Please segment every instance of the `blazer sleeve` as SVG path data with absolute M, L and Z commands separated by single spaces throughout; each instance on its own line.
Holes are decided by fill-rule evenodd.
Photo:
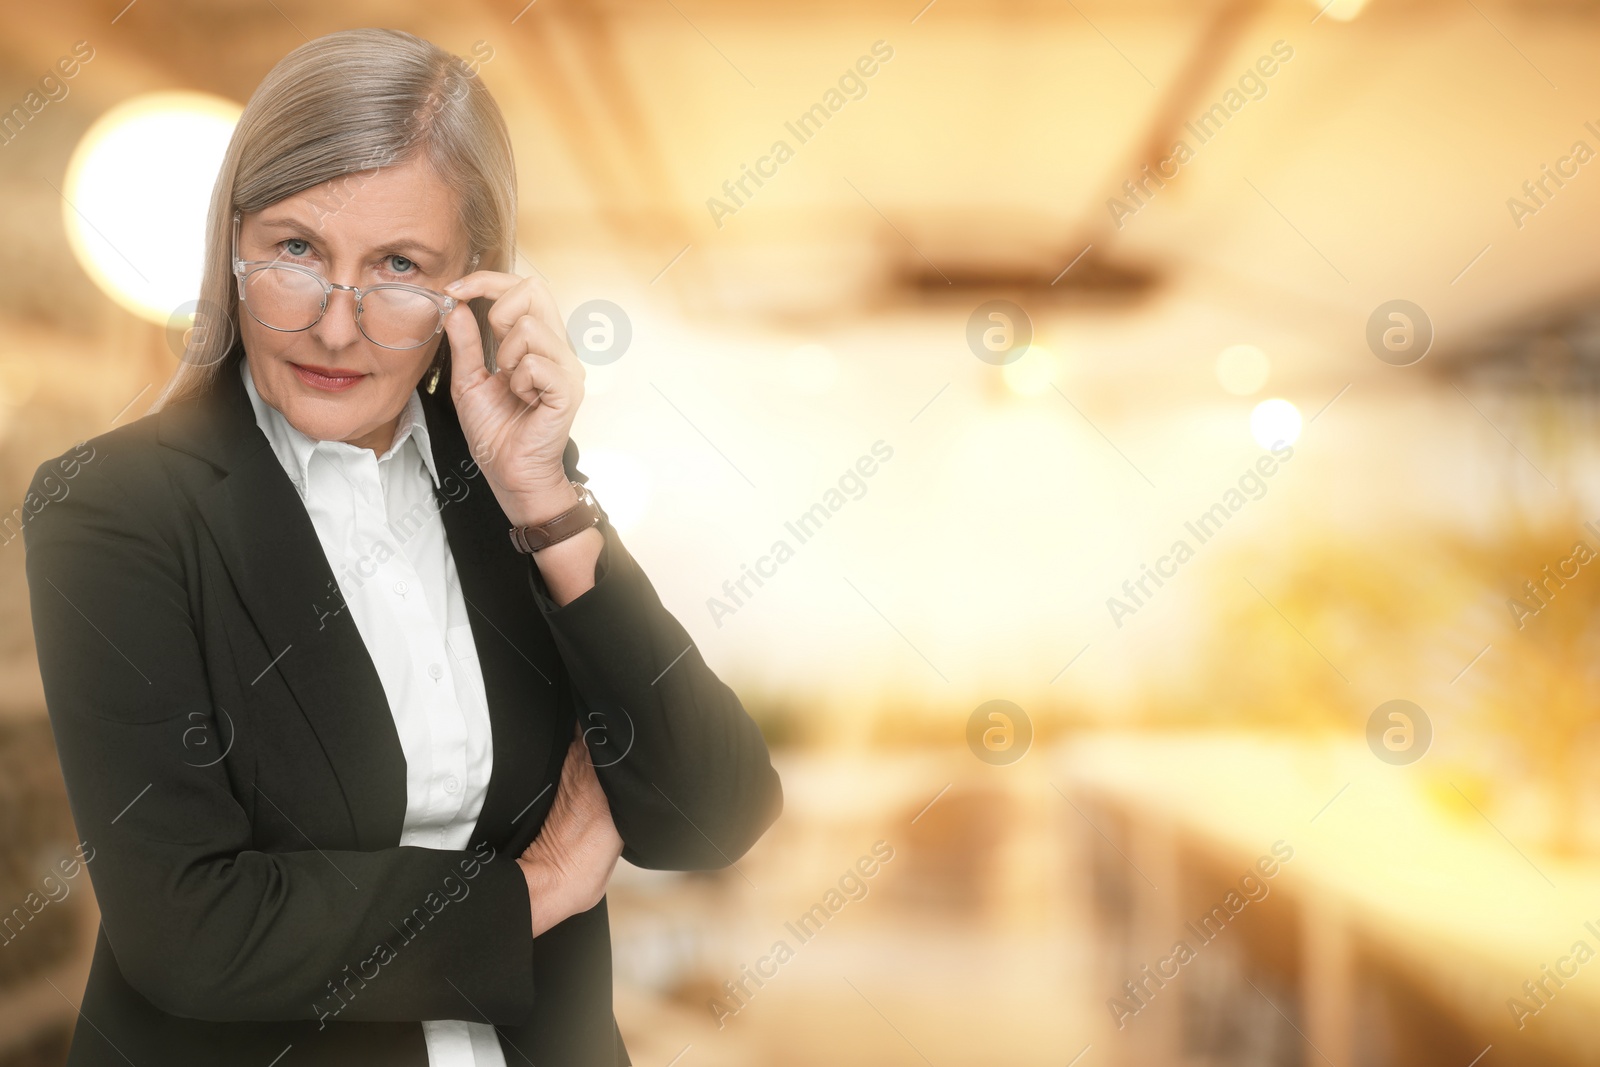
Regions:
M 216 1021 L 270 1020 L 401 1021 L 448 1018 L 521 1025 L 533 1007 L 531 914 L 526 883 L 513 857 L 415 847 L 265 852 L 253 848 L 251 824 L 223 761 L 200 767 L 184 734 L 200 726 L 219 736 L 197 622 L 179 553 L 104 470 L 104 460 L 79 471 L 64 495 L 47 462 L 34 475 L 29 498 L 46 501 L 25 525 L 26 567 L 39 665 L 72 813 L 86 848 L 105 933 L 125 979 L 155 1006 L 172 1015 Z
M 753 845 L 782 811 L 782 788 L 761 732 L 732 690 L 706 664 L 682 624 L 663 606 L 653 586 L 604 515 L 599 525 L 605 540 L 596 567 L 596 585 L 559 607 L 530 556 L 530 583 L 572 682 L 580 721 L 628 861 L 643 868 L 681 870 L 729 867 Z M 569 478 L 588 481 L 577 469 L 577 446 L 569 439 L 563 458 Z

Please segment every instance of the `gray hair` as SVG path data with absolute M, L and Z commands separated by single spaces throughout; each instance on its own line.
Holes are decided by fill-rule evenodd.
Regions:
M 208 209 L 204 265 L 195 322 L 180 363 L 153 405 L 151 411 L 205 391 L 222 371 L 241 358 L 238 302 L 230 255 L 233 214 L 256 212 L 291 195 L 343 177 L 424 158 L 459 195 L 461 222 L 480 270 L 510 271 L 515 250 L 516 174 L 509 133 L 497 104 L 471 64 L 427 41 L 400 30 L 364 28 L 330 33 L 294 49 L 270 70 L 246 104 L 225 155 Z M 493 358 L 494 339 L 486 319 L 490 301 L 480 297 L 470 303 L 484 339 L 485 353 Z M 338 188 L 336 198 L 359 195 L 360 179 L 352 178 Z M 439 359 L 448 358 L 448 335 L 441 337 Z

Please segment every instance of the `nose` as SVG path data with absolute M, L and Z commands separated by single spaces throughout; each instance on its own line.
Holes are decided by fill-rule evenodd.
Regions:
M 357 344 L 362 338 L 356 322 L 356 307 L 355 294 L 345 289 L 335 288 L 329 295 L 327 308 L 321 319 L 311 330 L 319 344 L 331 352 Z

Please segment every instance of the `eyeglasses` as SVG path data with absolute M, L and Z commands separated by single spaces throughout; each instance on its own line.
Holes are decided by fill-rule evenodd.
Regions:
M 374 345 L 404 351 L 425 345 L 443 330 L 445 319 L 459 301 L 431 289 L 398 283 L 384 283 L 363 288 L 330 282 L 318 272 L 302 266 L 274 261 L 243 261 L 239 259 L 240 212 L 234 212 L 232 260 L 241 298 L 253 319 L 268 328 L 284 332 L 300 332 L 312 327 L 323 317 L 334 289 L 350 291 L 355 297 L 357 327 Z

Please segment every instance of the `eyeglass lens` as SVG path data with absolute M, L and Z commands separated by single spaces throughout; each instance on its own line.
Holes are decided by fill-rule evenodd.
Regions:
M 290 268 L 269 266 L 252 270 L 245 276 L 243 294 L 248 311 L 262 324 L 274 329 L 293 332 L 309 328 L 321 316 L 324 291 L 320 283 L 308 273 Z M 436 334 L 441 321 L 441 309 L 435 301 L 422 294 L 394 288 L 376 287 L 363 293 L 357 320 L 362 333 L 377 345 L 399 349 L 420 347 Z

